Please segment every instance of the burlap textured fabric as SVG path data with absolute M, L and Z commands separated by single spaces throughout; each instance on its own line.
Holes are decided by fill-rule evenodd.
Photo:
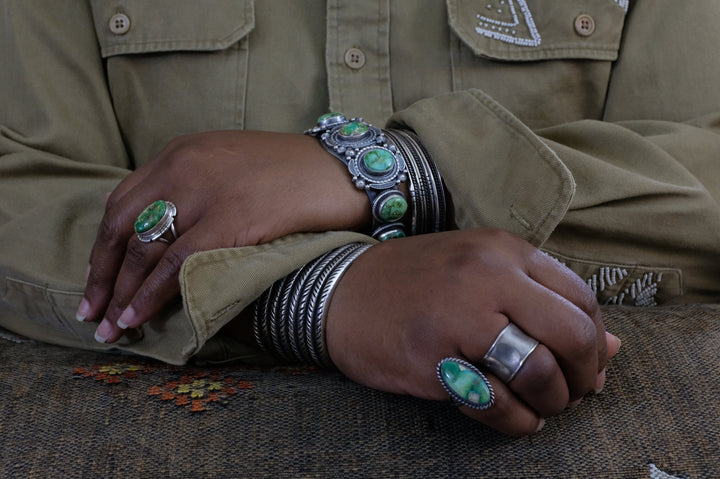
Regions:
M 4 446 L 0 449 L 0 478 L 89 477 L 449 477 L 650 477 L 652 470 L 686 478 L 711 478 L 720 476 L 720 374 L 717 367 L 720 356 L 720 306 L 695 305 L 651 309 L 605 308 L 607 328 L 623 340 L 622 350 L 609 367 L 606 391 L 586 399 L 578 408 L 550 420 L 540 434 L 520 439 L 507 438 L 471 422 L 448 405 L 380 393 L 352 383 L 336 373 L 299 368 L 265 370 L 237 365 L 179 368 L 133 356 L 94 353 L 40 344 L 9 335 L 0 340 L 0 429 Z

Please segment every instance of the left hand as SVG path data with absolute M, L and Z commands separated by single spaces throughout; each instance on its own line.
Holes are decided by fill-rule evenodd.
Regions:
M 185 136 L 173 141 L 154 159 L 128 176 L 109 196 L 92 252 L 84 298 L 78 311 L 78 320 L 102 320 L 95 335 L 99 342 L 113 342 L 120 338 L 124 328 L 134 328 L 148 321 L 179 293 L 178 274 L 185 259 L 194 252 L 222 248 L 261 244 L 294 232 L 362 229 L 371 222 L 366 194 L 354 188 L 344 165 L 324 150 L 316 139 L 304 135 L 240 131 L 219 131 Z M 146 206 L 157 200 L 171 201 L 178 207 L 174 224 L 179 237 L 170 245 L 157 241 L 142 244 L 134 232 L 134 220 Z

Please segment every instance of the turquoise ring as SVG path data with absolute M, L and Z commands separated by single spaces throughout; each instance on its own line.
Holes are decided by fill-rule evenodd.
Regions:
M 173 203 L 168 201 L 158 200 L 147 206 L 140 214 L 137 218 L 134 224 L 134 229 L 139 240 L 146 243 L 157 240 L 169 244 L 177 238 L 177 236 L 174 226 L 174 219 L 177 212 L 176 207 Z M 169 232 L 171 236 L 166 234 Z
M 493 388 L 484 374 L 472 364 L 464 360 L 452 357 L 441 360 L 437 366 L 437 375 L 443 387 L 448 393 L 453 403 L 457 405 L 464 405 L 474 409 L 484 410 L 492 406 L 495 398 Z

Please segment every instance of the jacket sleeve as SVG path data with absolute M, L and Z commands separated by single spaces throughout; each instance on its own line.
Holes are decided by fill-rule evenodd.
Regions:
M 3 60 L 0 91 L 0 325 L 22 335 L 57 344 L 92 349 L 108 349 L 93 339 L 96 323 L 78 323 L 74 318 L 84 290 L 84 278 L 91 249 L 104 208 L 104 198 L 132 169 L 136 161 L 128 153 L 115 114 L 94 30 L 86 28 L 68 28 L 67 19 L 75 19 L 79 25 L 94 24 L 87 2 L 75 1 L 44 5 L 43 9 L 62 8 L 62 14 L 45 11 L 40 16 L 31 2 L 3 2 L 1 7 L 0 56 Z M 265 246 L 199 253 L 188 260 L 180 276 L 184 301 L 169 306 L 163 316 L 111 346 L 179 364 L 198 352 L 219 329 L 274 281 L 327 250 L 355 240 L 373 241 L 367 237 L 350 233 L 329 233 L 322 235 L 296 235 Z
M 621 121 L 580 120 L 532 131 L 495 101 L 479 90 L 469 90 L 420 101 L 393 117 L 392 126 L 415 130 L 436 162 L 454 202 L 457 226 L 461 228 L 492 226 L 510 231 L 562 257 L 577 272 L 588 279 L 597 272 L 586 265 L 651 266 L 673 270 L 674 278 L 666 299 L 685 294 L 685 300 L 711 300 L 718 295 L 712 292 L 718 273 L 720 234 L 720 190 L 718 153 L 720 149 L 720 111 L 685 121 L 647 120 L 642 119 Z

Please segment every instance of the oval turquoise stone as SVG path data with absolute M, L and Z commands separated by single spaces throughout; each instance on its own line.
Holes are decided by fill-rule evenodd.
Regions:
M 484 379 L 475 372 L 461 364 L 451 361 L 446 361 L 440 367 L 442 377 L 446 385 L 460 398 L 470 403 L 482 406 L 489 404 L 492 398 L 490 390 Z
M 369 127 L 366 123 L 356 122 L 350 122 L 345 125 L 339 130 L 339 134 L 345 137 L 359 137 L 366 133 L 369 129 Z
M 390 239 L 401 238 L 407 237 L 406 236 L 403 230 L 399 229 L 395 230 L 393 230 L 383 234 L 377 239 L 382 242 Z
M 165 201 L 159 200 L 146 207 L 137 218 L 134 225 L 135 231 L 138 233 L 143 233 L 154 227 L 162 218 L 165 214 L 167 208 Z
M 339 112 L 330 112 L 322 115 L 318 118 L 318 123 L 322 123 L 333 117 L 340 117 L 344 116 L 343 113 Z
M 402 196 L 398 194 L 392 196 L 385 201 L 380 211 L 380 216 L 384 221 L 389 222 L 397 221 L 404 216 L 407 210 L 408 206 L 406 199 Z
M 366 153 L 363 159 L 365 166 L 371 171 L 375 173 L 382 173 L 390 171 L 393 168 L 395 160 L 392 154 L 388 150 L 382 149 L 374 149 Z

